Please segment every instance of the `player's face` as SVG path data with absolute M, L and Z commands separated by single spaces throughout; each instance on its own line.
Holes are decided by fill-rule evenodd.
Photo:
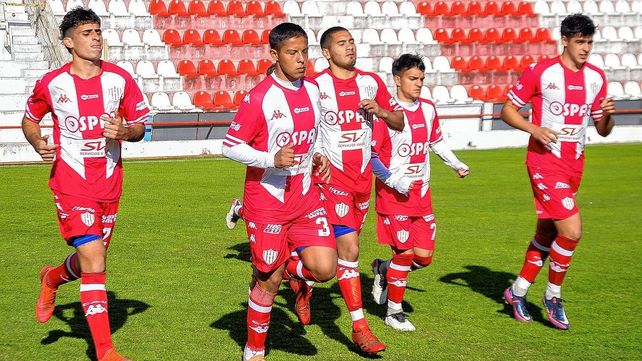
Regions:
M 561 40 L 564 47 L 564 51 L 572 62 L 580 66 L 586 62 L 592 50 L 593 44 L 593 36 L 575 35 L 570 38 L 563 36 Z
M 97 23 L 88 23 L 77 26 L 71 30 L 69 35 L 63 39 L 65 46 L 71 50 L 73 54 L 80 58 L 92 61 L 100 60 L 102 53 L 102 46 L 103 42 L 102 33 L 100 27 Z
M 394 78 L 397 88 L 397 95 L 400 100 L 407 102 L 413 102 L 419 98 L 425 77 L 424 72 L 415 67 L 406 70 L 399 76 L 395 76 Z
M 294 81 L 303 78 L 305 75 L 308 58 L 308 42 L 306 38 L 302 36 L 297 36 L 283 41 L 280 45 L 279 49 L 272 49 L 270 50 L 272 57 L 276 64 L 275 72 L 279 77 L 284 78 L 290 81 Z
M 341 68 L 352 70 L 356 63 L 356 47 L 352 35 L 347 31 L 339 31 L 330 36 L 328 48 L 323 49 L 323 54 L 327 60 Z

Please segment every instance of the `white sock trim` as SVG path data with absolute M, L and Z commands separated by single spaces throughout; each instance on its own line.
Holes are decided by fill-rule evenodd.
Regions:
M 68 256 L 65 261 L 65 265 L 66 269 L 73 277 L 77 279 L 81 277 L 74 272 L 73 271 L 71 264 L 71 260 L 74 254 L 76 254 L 76 252 L 74 252 Z
M 353 322 L 357 321 L 364 318 L 363 309 L 361 308 L 358 309 L 350 312 L 351 318 Z
M 528 290 L 531 285 L 531 283 L 524 278 L 522 277 L 517 277 L 517 278 L 512 287 L 513 292 L 516 296 L 523 297 L 525 296 Z
M 338 262 L 338 265 L 351 268 L 358 268 L 358 264 L 359 264 L 358 260 L 353 262 L 347 261 L 339 258 L 337 262 Z
M 550 282 L 548 282 L 545 294 L 546 299 L 549 300 L 553 298 L 554 297 L 561 298 L 561 285 L 557 285 L 553 284 Z
M 533 245 L 534 246 L 541 251 L 545 252 L 549 252 L 550 250 L 550 248 L 546 247 L 537 242 L 537 240 L 533 238 L 531 242 Z
M 262 306 L 255 303 L 250 299 L 248 299 L 248 307 L 260 313 L 270 313 L 272 309 L 272 306 Z
M 80 292 L 91 291 L 106 291 L 105 284 L 81 284 L 80 287 Z
M 563 248 L 556 243 L 558 242 L 553 242 L 552 247 L 553 250 L 560 254 L 564 256 L 571 257 L 574 253 L 574 251 L 570 251 Z
M 392 261 L 389 265 L 389 268 L 399 271 L 406 272 L 410 272 L 411 268 L 410 266 L 406 266 L 398 265 L 393 262 Z
M 395 313 L 401 312 L 403 311 L 402 304 L 403 303 L 397 303 L 390 300 L 389 299 L 387 303 L 388 309 L 388 315 Z

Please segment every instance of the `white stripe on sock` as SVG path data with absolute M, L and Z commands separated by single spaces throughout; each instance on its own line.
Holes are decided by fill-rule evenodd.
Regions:
M 350 314 L 353 322 L 364 318 L 364 316 L 362 308 L 357 309 L 359 310 L 351 311 Z
M 411 268 L 410 266 L 406 266 L 398 265 L 393 262 L 392 261 L 389 265 L 389 268 L 399 271 L 406 272 L 410 272 Z
M 338 265 L 346 267 L 355 268 L 359 267 L 358 266 L 358 260 L 353 262 L 347 261 L 339 258 L 338 261 Z
M 106 291 L 105 284 L 81 284 L 80 287 L 80 292 L 91 291 Z
M 531 243 L 538 249 L 541 251 L 545 252 L 549 252 L 551 248 L 545 247 L 539 243 L 534 239 L 532 239 Z
M 557 244 L 557 242 L 554 242 L 552 245 L 552 249 L 558 253 L 565 256 L 570 257 L 574 254 L 574 251 L 571 251 L 564 249 Z
M 272 306 L 262 306 L 255 303 L 250 299 L 248 299 L 248 306 L 254 310 L 261 313 L 270 313 L 272 308 Z

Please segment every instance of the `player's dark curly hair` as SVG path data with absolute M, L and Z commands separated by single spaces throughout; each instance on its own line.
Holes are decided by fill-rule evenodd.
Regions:
M 269 34 L 269 40 L 270 48 L 278 51 L 284 41 L 293 38 L 300 37 L 304 37 L 307 42 L 308 37 L 307 34 L 302 27 L 296 24 L 292 23 L 285 22 L 278 25 L 271 30 Z
M 63 37 L 69 36 L 69 31 L 77 26 L 86 24 L 95 23 L 101 26 L 101 19 L 93 10 L 89 9 L 85 9 L 79 6 L 69 11 L 64 17 L 59 27 L 61 41 Z
M 329 41 L 330 41 L 330 37 L 334 34 L 341 31 L 349 31 L 345 28 L 340 26 L 336 26 L 328 29 L 323 32 L 319 41 L 320 45 L 322 49 L 326 49 L 330 46 Z
M 591 18 L 583 14 L 578 13 L 569 15 L 562 21 L 560 31 L 561 35 L 569 39 L 576 35 L 581 36 L 593 36 L 596 30 L 596 26 L 591 19 Z
M 396 76 L 401 76 L 402 73 L 408 69 L 417 68 L 423 72 L 425 72 L 425 65 L 421 57 L 414 54 L 403 54 L 393 62 L 392 67 L 392 74 Z

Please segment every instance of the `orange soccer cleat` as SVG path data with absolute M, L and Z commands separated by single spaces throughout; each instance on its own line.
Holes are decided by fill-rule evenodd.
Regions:
M 57 287 L 53 287 L 49 286 L 46 280 L 46 274 L 54 267 L 47 265 L 40 270 L 39 274 L 41 285 L 41 289 L 39 297 L 37 301 L 36 310 L 36 318 L 38 322 L 43 323 L 47 322 L 51 317 L 54 311 L 55 307 L 55 300 L 57 291 Z
M 309 325 L 311 322 L 311 315 L 310 302 L 312 291 L 312 287 L 308 285 L 305 281 L 298 279 L 291 278 L 289 281 L 290 288 L 295 292 L 295 311 L 299 320 L 301 324 L 305 325 Z
M 132 360 L 121 355 L 113 348 L 109 350 L 105 353 L 105 355 L 98 361 L 132 361 Z
M 379 340 L 372 332 L 368 327 L 366 327 L 359 330 L 355 330 L 352 334 L 352 340 L 360 347 L 363 352 L 370 354 L 375 354 L 385 350 L 386 345 Z

